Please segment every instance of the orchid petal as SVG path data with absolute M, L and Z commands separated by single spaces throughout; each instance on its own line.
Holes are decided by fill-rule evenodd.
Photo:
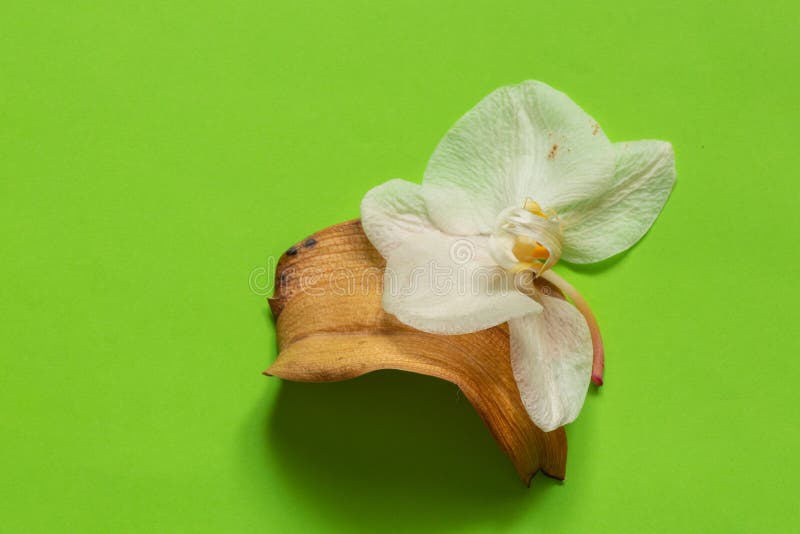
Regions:
M 541 430 L 548 432 L 573 421 L 579 413 L 584 402 L 590 379 L 592 364 L 592 343 L 589 330 L 583 317 L 573 305 L 563 300 L 541 294 L 537 296 L 543 307 L 544 312 L 510 320 L 511 360 L 512 368 L 523 403 L 531 418 Z
M 442 139 L 429 161 L 423 180 L 423 192 L 431 219 L 441 230 L 458 235 L 489 234 L 499 213 L 510 206 L 521 206 L 528 197 L 556 211 L 605 191 L 613 176 L 614 154 L 612 146 L 598 124 L 566 95 L 541 82 L 529 81 L 495 90 L 463 116 Z
M 458 334 L 478 331 L 507 321 L 511 318 L 539 311 L 542 306 L 515 289 L 513 276 L 495 264 L 488 251 L 488 239 L 484 237 L 464 238 L 447 235 L 435 228 L 429 219 L 419 185 L 401 180 L 392 180 L 369 191 L 362 202 L 361 209 L 363 229 L 370 241 L 387 260 L 384 282 L 383 304 L 386 311 L 397 316 L 400 321 L 419 330 L 435 333 Z
M 561 259 L 576 263 L 590 263 L 600 261 L 626 250 L 635 244 L 650 228 L 668 199 L 675 181 L 674 151 L 668 142 L 647 140 L 614 144 L 617 160 L 614 181 L 609 190 L 602 195 L 561 215 L 564 235 L 564 246 Z
M 443 334 L 465 334 L 489 328 L 518 317 L 539 312 L 542 308 L 536 301 L 518 291 L 515 287 L 513 275 L 495 264 L 489 253 L 488 238 L 480 236 L 468 238 L 446 235 L 436 230 L 416 234 L 389 253 L 384 279 L 383 304 L 385 311 L 396 316 L 402 322 L 424 332 Z
M 436 230 L 428 216 L 420 185 L 395 178 L 374 188 L 366 194 L 361 204 L 361 217 L 363 229 L 373 246 L 385 257 L 393 250 L 416 234 Z

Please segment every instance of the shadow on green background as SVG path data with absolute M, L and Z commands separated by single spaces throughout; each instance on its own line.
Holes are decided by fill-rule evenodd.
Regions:
M 556 491 L 561 483 L 540 474 L 536 476 L 531 489 L 525 488 L 517 478 L 510 461 L 505 457 L 469 403 L 454 385 L 434 378 L 396 371 L 381 371 L 345 382 L 322 384 L 283 382 L 271 410 L 265 401 L 255 410 L 254 418 L 263 433 L 264 455 L 275 456 L 288 491 L 303 494 L 303 501 L 339 524 L 360 525 L 366 528 L 385 528 L 389 517 L 397 529 L 409 528 L 423 520 L 427 527 L 452 527 L 501 518 L 503 522 L 513 522 L 521 505 L 532 506 L 547 492 Z

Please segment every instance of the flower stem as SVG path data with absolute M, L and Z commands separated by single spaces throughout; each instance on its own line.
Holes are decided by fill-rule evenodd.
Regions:
M 568 297 L 585 318 L 591 335 L 593 350 L 592 382 L 599 386 L 603 385 L 604 361 L 604 348 L 601 335 L 597 321 L 587 302 L 577 290 L 564 279 L 551 270 L 547 270 L 539 276 L 554 285 Z

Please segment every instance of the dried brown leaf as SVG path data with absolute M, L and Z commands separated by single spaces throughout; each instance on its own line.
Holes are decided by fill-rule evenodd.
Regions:
M 276 269 L 276 289 L 270 305 L 277 322 L 279 356 L 265 373 L 288 380 L 310 382 L 340 381 L 383 369 L 395 369 L 437 377 L 456 384 L 474 407 L 514 466 L 523 483 L 528 484 L 538 470 L 558 479 L 564 479 L 566 463 L 566 437 L 563 427 L 545 434 L 533 424 L 523 406 L 510 367 L 508 328 L 504 325 L 472 334 L 447 336 L 424 333 L 402 324 L 383 311 L 380 298 L 384 260 L 368 241 L 357 219 L 329 227 L 289 249 L 280 260 Z M 549 294 L 561 296 L 556 287 L 549 286 Z

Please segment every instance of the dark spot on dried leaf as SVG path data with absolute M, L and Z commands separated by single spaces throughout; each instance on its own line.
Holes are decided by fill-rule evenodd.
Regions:
M 308 238 L 304 243 L 303 246 L 307 248 L 310 248 L 316 245 L 317 243 L 316 239 L 312 238 Z

